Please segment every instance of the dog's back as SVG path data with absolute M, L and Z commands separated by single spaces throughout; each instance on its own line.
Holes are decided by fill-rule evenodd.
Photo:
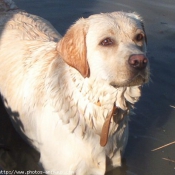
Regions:
M 18 32 L 17 38 L 19 39 L 28 40 L 32 40 L 51 41 L 55 41 L 57 42 L 61 37 L 58 33 L 50 23 L 44 19 L 40 17 L 26 13 L 23 11 L 17 8 L 13 1 L 9 0 L 0 0 L 0 30 L 1 34 L 4 33 L 10 33 L 10 30 L 13 30 L 17 29 L 16 32 Z
M 29 14 L 23 11 L 18 9 L 14 2 L 10 0 L 0 0 L 0 63 L 0 91 L 9 114 L 11 115 L 13 123 L 20 132 L 31 130 L 28 124 L 29 128 L 24 128 L 24 125 L 21 123 L 30 123 L 27 118 L 22 117 L 26 115 L 24 111 L 28 111 L 28 115 L 29 117 L 32 110 L 28 109 L 30 105 L 34 106 L 32 99 L 39 101 L 43 101 L 38 97 L 42 94 L 37 93 L 37 100 L 34 96 L 35 92 L 34 91 L 39 88 L 43 88 L 43 80 L 46 75 L 48 67 L 47 65 L 57 56 L 56 47 L 57 43 L 61 37 L 54 28 L 49 22 L 37 16 Z M 26 104 L 27 101 L 32 103 L 30 104 Z M 34 81 L 34 79 L 38 79 L 38 82 Z M 22 112 L 19 115 L 18 111 Z

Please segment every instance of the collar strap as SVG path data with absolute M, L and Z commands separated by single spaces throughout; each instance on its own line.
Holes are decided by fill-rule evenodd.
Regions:
M 115 104 L 115 102 L 113 108 L 110 112 L 109 112 L 103 125 L 100 138 L 100 145 L 104 147 L 107 143 L 108 139 L 108 135 L 111 121 L 111 119 L 114 113 L 116 112 L 117 108 Z

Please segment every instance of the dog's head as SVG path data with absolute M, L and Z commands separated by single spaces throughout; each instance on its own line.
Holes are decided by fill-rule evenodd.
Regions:
M 147 40 L 142 20 L 138 14 L 132 13 L 116 12 L 103 14 L 93 15 L 86 19 L 83 18 L 78 20 L 67 32 L 58 44 L 57 48 L 61 56 L 66 63 L 71 66 L 78 70 L 83 77 L 92 77 L 96 79 L 102 79 L 108 82 L 113 86 L 117 87 L 124 86 L 130 86 L 143 84 L 143 83 L 148 81 L 149 75 L 149 71 L 148 60 L 146 56 L 146 44 Z

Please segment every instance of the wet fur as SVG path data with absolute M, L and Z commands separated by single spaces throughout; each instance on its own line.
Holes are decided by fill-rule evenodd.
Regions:
M 40 162 L 45 170 L 56 172 L 60 171 L 80 175 L 96 174 L 103 175 L 107 171 L 121 165 L 121 157 L 127 142 L 128 130 L 128 114 L 134 103 L 137 102 L 140 96 L 140 85 L 149 79 L 149 68 L 145 69 L 142 76 L 135 78 L 134 83 L 128 84 L 136 74 L 127 66 L 127 60 L 130 54 L 146 54 L 146 44 L 144 40 L 142 43 L 135 43 L 134 38 L 135 34 L 134 32 L 138 29 L 144 33 L 142 20 L 137 14 L 131 13 L 117 12 L 106 14 L 93 15 L 86 19 L 80 19 L 68 30 L 64 37 L 61 37 L 49 22 L 39 17 L 27 13 L 17 9 L 12 11 L 5 10 L 1 12 L 0 25 L 1 34 L 0 49 L 0 91 L 3 97 L 5 105 L 15 127 L 25 140 L 37 149 L 41 154 Z M 108 144 L 104 147 L 100 147 L 100 136 L 102 127 L 106 117 L 115 103 L 119 109 L 117 114 L 115 114 L 111 123 Z M 101 40 L 110 36 L 116 41 L 114 45 L 110 47 L 104 47 L 100 45 Z M 112 84 L 119 88 L 114 88 L 111 84 Z M 100 102 L 100 106 L 96 104 Z

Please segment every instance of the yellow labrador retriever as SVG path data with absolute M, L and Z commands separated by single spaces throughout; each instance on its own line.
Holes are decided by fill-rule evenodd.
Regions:
M 0 0 L 0 91 L 5 105 L 15 127 L 25 140 L 37 149 L 41 153 L 40 162 L 47 174 L 98 175 L 104 175 L 106 171 L 121 165 L 121 157 L 127 142 L 128 132 L 128 114 L 134 103 L 137 102 L 140 96 L 140 86 L 149 80 L 149 73 L 148 60 L 146 56 L 146 36 L 141 18 L 137 14 L 133 13 L 117 12 L 93 15 L 86 19 L 82 18 L 72 25 L 65 35 L 61 38 L 57 32 L 49 22 L 37 16 L 29 14 L 18 9 L 11 0 Z

